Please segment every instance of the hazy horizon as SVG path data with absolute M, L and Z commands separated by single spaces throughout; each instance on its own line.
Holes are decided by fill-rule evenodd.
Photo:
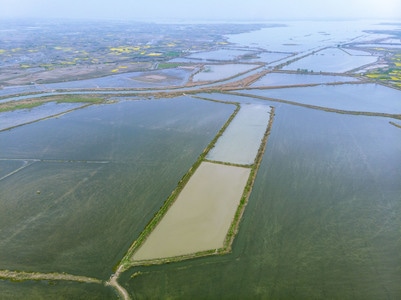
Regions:
M 145 21 L 169 20 L 190 21 L 251 21 L 302 20 L 365 19 L 385 19 L 394 20 L 401 19 L 401 0 L 332 0 L 324 1 L 304 0 L 298 1 L 292 0 L 274 1 L 250 0 L 237 3 L 227 0 L 214 1 L 210 0 L 205 0 L 199 3 L 179 0 L 162 1 L 156 0 L 150 2 L 123 0 L 108 1 L 104 0 L 88 0 L 84 1 L 72 0 L 0 0 L 1 7 L 0 18 L 6 19 L 13 18 L 23 18 L 78 19 L 101 20 L 105 19 L 114 20 Z

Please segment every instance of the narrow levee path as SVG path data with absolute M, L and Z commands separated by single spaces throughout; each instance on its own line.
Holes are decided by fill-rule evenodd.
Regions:
M 37 159 L 32 159 L 28 160 L 23 160 L 23 165 L 20 167 L 7 174 L 3 175 L 5 176 L 0 177 L 0 181 L 1 181 L 11 176 L 28 167 L 38 161 Z M 1 159 L 4 160 L 6 159 Z
M 118 279 L 120 275 L 122 270 L 122 266 L 120 266 L 117 271 L 113 274 L 112 274 L 110 278 L 106 283 L 106 285 L 108 285 L 114 288 L 118 293 L 123 300 L 130 300 L 131 298 L 128 292 L 118 283 Z
M 63 273 L 44 273 L 16 271 L 0 270 L 0 278 L 3 279 L 19 281 L 32 280 L 57 280 L 72 281 L 86 283 L 90 283 L 103 284 L 102 280 L 90 277 L 75 275 Z

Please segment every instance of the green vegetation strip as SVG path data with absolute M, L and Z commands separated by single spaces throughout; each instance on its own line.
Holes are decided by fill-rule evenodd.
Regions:
M 12 111 L 20 109 L 29 109 L 40 106 L 45 103 L 51 102 L 62 103 L 81 103 L 98 104 L 104 102 L 103 98 L 88 96 L 80 96 L 70 95 L 64 96 L 47 96 L 38 98 L 34 98 L 23 100 L 0 103 L 0 112 Z
M 92 283 L 103 284 L 103 281 L 99 279 L 84 276 L 80 276 L 63 273 L 46 273 L 28 272 L 24 272 L 4 270 L 0 270 L 0 279 L 4 279 L 14 281 L 24 281 L 33 280 L 37 281 L 44 280 L 56 280 L 73 281 L 87 283 Z
M 30 109 L 36 107 L 37 107 L 43 104 L 44 103 L 39 101 L 31 102 L 19 103 L 18 101 L 14 101 L 10 103 L 4 103 L 9 105 L 0 105 L 0 112 L 12 111 L 22 109 Z
M 390 121 L 389 123 L 394 126 L 400 128 L 401 128 L 401 124 L 398 124 L 394 122 Z
M 64 111 L 60 113 L 52 115 L 37 119 L 27 122 L 13 126 L 11 126 L 6 128 L 0 129 L 0 132 L 5 131 L 22 126 L 44 120 L 51 118 L 54 118 L 65 114 L 76 110 L 85 108 L 91 105 L 92 104 L 87 104 L 68 110 Z
M 232 244 L 237 233 L 239 228 L 240 222 L 250 195 L 252 190 L 253 185 L 261 162 L 266 148 L 268 138 L 270 134 L 274 118 L 275 112 L 275 108 L 271 106 L 270 118 L 265 132 L 259 148 L 246 185 L 244 189 L 243 194 L 238 207 L 232 223 L 229 230 L 225 240 L 223 248 L 219 252 L 223 254 L 231 251 Z
M 184 64 L 180 63 L 158 63 L 157 68 L 158 69 L 164 69 L 175 68 L 180 66 Z
M 157 225 L 168 210 L 175 201 L 180 193 L 183 189 L 189 180 L 192 175 L 203 161 L 208 153 L 214 146 L 219 137 L 220 137 L 237 114 L 240 108 L 239 104 L 236 102 L 236 109 L 223 126 L 214 138 L 204 150 L 200 155 L 196 161 L 188 171 L 181 179 L 178 183 L 176 188 L 166 200 L 163 205 L 147 225 L 138 238 L 131 246 L 128 250 L 126 254 L 123 258 L 118 265 L 116 269 L 120 272 L 122 272 L 135 265 L 131 260 L 131 258 L 137 249 L 144 243 L 146 239 Z M 190 256 L 195 257 L 200 256 L 198 255 Z M 176 260 L 181 260 L 184 258 L 180 257 L 181 258 Z M 167 260 L 163 260 L 164 263 Z
M 103 103 L 104 99 L 100 98 L 86 97 L 85 98 L 81 97 L 57 97 L 51 96 L 53 97 L 43 97 L 49 99 L 38 99 L 30 100 L 25 103 L 20 103 L 20 101 L 16 101 L 4 103 L 5 104 L 11 104 L 10 109 L 1 110 L 2 106 L 0 103 L 0 113 L 6 111 L 13 111 L 19 109 L 29 109 L 34 107 L 39 106 L 47 102 L 66 103 L 82 103 L 83 105 L 62 112 L 37 119 L 27 122 L 1 129 L 0 128 L 0 132 L 9 130 L 18 127 L 44 120 L 51 118 L 57 117 L 70 112 L 80 109 L 82 109 L 94 104 Z M 12 106 L 12 102 L 17 102 L 18 107 Z

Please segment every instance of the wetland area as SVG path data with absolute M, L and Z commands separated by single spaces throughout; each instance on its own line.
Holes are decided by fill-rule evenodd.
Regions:
M 121 22 L 73 24 L 38 22 L 35 26 L 0 20 L 0 259 L 0 299 L 370 299 L 399 299 L 401 295 L 401 76 L 400 54 L 401 23 L 355 22 L 340 27 L 337 22 L 283 22 L 279 24 L 154 24 Z

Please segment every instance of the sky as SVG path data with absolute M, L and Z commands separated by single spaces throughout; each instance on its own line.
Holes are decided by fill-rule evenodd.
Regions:
M 207 20 L 222 21 L 246 21 L 261 20 L 268 21 L 297 19 L 295 20 L 310 19 L 350 19 L 354 18 L 363 19 L 396 19 L 401 20 L 401 0 L 197 0 L 59 0 L 0 0 L 0 18 L 42 18 L 103 19 L 143 21 L 172 20 L 195 21 Z

